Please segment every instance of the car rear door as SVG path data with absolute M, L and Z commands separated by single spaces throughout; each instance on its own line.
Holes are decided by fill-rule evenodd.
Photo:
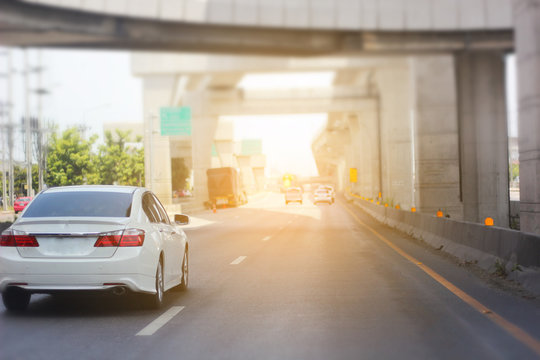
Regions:
M 166 250 L 165 256 L 167 265 L 165 267 L 166 276 L 166 281 L 169 281 L 181 275 L 181 263 L 183 256 L 183 251 L 185 247 L 183 243 L 184 238 L 171 223 L 168 215 L 165 209 L 157 197 L 153 194 L 155 205 L 160 215 L 161 226 L 163 238 L 165 242 Z

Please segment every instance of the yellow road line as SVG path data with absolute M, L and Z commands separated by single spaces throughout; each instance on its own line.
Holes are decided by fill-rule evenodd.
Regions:
M 496 313 L 456 286 L 429 267 L 407 253 L 393 243 L 371 227 L 358 218 L 347 206 L 343 206 L 346 211 L 361 225 L 371 231 L 374 235 L 400 255 L 405 258 L 418 267 L 428 275 L 438 282 L 463 301 L 495 323 L 517 340 L 524 344 L 540 357 L 540 342 L 524 330 Z

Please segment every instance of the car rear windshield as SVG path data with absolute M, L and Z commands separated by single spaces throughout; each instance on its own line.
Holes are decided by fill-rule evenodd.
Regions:
M 73 191 L 71 192 L 59 192 L 43 193 L 37 197 L 28 207 L 23 217 L 129 217 L 131 212 L 132 193 L 109 192 L 89 191 Z

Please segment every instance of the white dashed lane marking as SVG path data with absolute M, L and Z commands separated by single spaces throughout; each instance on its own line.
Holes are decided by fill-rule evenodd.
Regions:
M 271 239 L 271 236 L 267 236 L 263 238 L 262 241 L 267 241 Z
M 240 256 L 232 262 L 231 261 L 230 265 L 237 265 L 241 263 L 242 261 L 246 259 L 246 256 Z
M 153 321 L 135 335 L 138 336 L 150 336 L 152 335 L 169 321 L 181 311 L 184 309 L 184 306 L 173 306 L 160 316 Z

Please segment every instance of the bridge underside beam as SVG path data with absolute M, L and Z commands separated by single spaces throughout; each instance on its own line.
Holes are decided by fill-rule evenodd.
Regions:
M 224 103 L 213 102 L 210 110 L 213 114 L 224 115 L 272 115 L 317 113 L 340 112 L 350 112 L 364 110 L 374 109 L 376 105 L 374 100 L 370 98 L 358 98 L 336 99 L 321 98 L 319 99 L 278 100 L 249 100 L 234 102 L 222 102 Z
M 77 11 L 11 0 L 0 2 L 0 44 L 8 46 L 77 48 L 171 51 L 287 55 L 309 55 L 363 53 L 405 53 L 444 52 L 471 49 L 489 49 L 510 50 L 513 46 L 513 35 L 511 30 L 490 31 L 430 32 L 386 32 L 289 29 L 240 26 L 230 26 L 160 21 Z

